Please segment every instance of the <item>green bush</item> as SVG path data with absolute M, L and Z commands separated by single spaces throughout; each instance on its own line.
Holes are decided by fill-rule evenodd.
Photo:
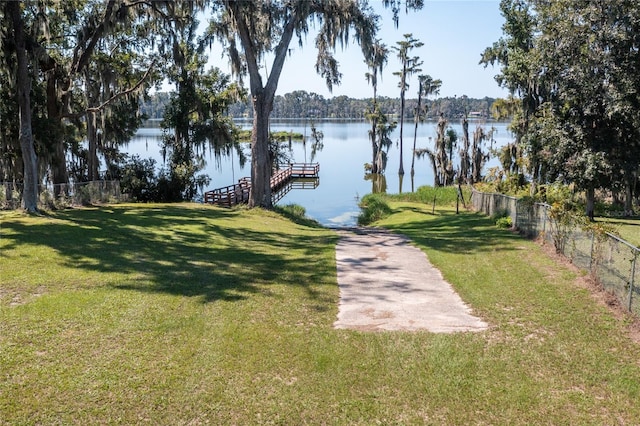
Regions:
M 511 228 L 513 225 L 512 220 L 509 213 L 506 209 L 502 209 L 497 211 L 491 216 L 491 220 L 495 223 L 498 228 Z
M 289 204 L 282 206 L 274 206 L 274 210 L 281 215 L 295 223 L 296 223 L 311 227 L 317 227 L 321 225 L 318 222 L 306 216 L 306 210 L 303 206 L 296 204 Z
M 276 207 L 276 210 L 289 215 L 293 217 L 304 218 L 306 217 L 306 210 L 303 206 L 296 204 L 287 204 L 289 205 L 279 206 L 281 207 Z
M 500 219 L 503 218 L 509 217 L 509 212 L 505 209 L 501 209 L 496 211 L 495 211 L 493 215 L 491 216 L 491 220 L 495 222 Z
M 507 216 L 508 217 L 504 217 L 498 218 L 495 222 L 497 227 L 507 229 L 512 227 L 512 221 L 511 217 Z
M 369 194 L 364 196 L 359 204 L 361 211 L 360 215 L 358 217 L 357 221 L 359 225 L 367 225 L 387 217 L 391 214 L 392 210 L 386 200 L 387 196 L 383 194 Z
M 567 200 L 573 200 L 573 194 L 569 186 L 557 183 L 553 184 L 546 185 L 541 188 L 541 191 L 544 191 L 544 201 L 550 205 Z
M 76 193 L 76 202 L 83 206 L 87 206 L 91 205 L 94 200 L 94 192 L 91 186 L 87 184 L 83 185 L 77 186 Z
M 158 197 L 158 177 L 155 170 L 156 166 L 156 161 L 152 159 L 141 159 L 138 155 L 134 155 L 126 162 L 120 171 L 121 176 L 120 181 L 122 192 L 129 195 L 133 201 L 144 202 L 156 201 Z
M 523 174 L 519 174 L 507 173 L 503 180 L 496 181 L 496 191 L 500 193 L 508 194 L 516 196 L 519 196 L 528 192 L 527 182 L 525 177 Z
M 565 253 L 566 245 L 575 229 L 580 227 L 584 228 L 588 221 L 584 214 L 578 213 L 576 208 L 576 204 L 568 200 L 553 203 L 551 207 L 549 216 L 551 220 L 549 221 L 551 234 L 556 252 L 561 253 Z

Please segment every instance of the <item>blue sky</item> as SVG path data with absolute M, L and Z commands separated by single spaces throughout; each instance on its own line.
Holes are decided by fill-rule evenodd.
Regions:
M 389 47 L 404 38 L 403 34 L 410 33 L 425 44 L 422 48 L 412 50 L 412 54 L 423 59 L 422 72 L 443 81 L 439 96 L 467 96 L 475 98 L 490 97 L 507 97 L 507 92 L 499 87 L 493 78 L 499 70 L 490 66 L 486 69 L 478 64 L 482 52 L 501 37 L 504 20 L 500 12 L 498 0 L 426 0 L 424 8 L 419 11 L 401 15 L 399 28 L 395 28 L 390 11 L 382 8 L 378 0 L 372 0 L 371 3 L 382 18 L 379 38 Z M 345 95 L 354 98 L 372 97 L 372 90 L 365 78 L 366 69 L 359 46 L 351 44 L 343 51 L 339 51 L 336 56 L 340 64 L 340 70 L 343 75 L 342 84 L 329 92 L 323 79 L 314 71 L 315 58 L 314 35 L 309 33 L 306 45 L 300 48 L 294 39 L 290 45 L 294 52 L 287 59 L 279 82 L 277 94 L 281 95 L 296 90 L 318 93 L 326 97 Z M 391 52 L 378 89 L 379 96 L 399 97 L 398 78 L 391 73 L 401 68 L 395 54 Z M 417 80 L 414 76 L 410 82 L 408 97 L 416 97 L 413 91 L 417 90 Z M 219 56 L 212 53 L 210 58 L 216 58 L 221 69 Z

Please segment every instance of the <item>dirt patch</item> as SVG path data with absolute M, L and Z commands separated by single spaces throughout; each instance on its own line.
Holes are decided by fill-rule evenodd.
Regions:
M 34 292 L 30 293 L 26 292 L 20 293 L 18 292 L 11 294 L 7 291 L 0 293 L 0 303 L 5 299 L 9 299 L 9 306 L 14 307 L 23 305 L 28 303 L 34 299 L 42 296 L 47 290 L 43 287 L 38 287 Z

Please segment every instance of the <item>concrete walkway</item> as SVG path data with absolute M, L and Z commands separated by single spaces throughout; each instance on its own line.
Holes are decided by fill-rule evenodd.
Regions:
M 440 333 L 485 330 L 488 324 L 471 314 L 469 309 L 437 269 L 433 267 L 423 252 L 411 244 L 407 238 L 384 230 L 368 228 L 337 229 L 340 239 L 336 249 L 337 273 L 340 295 L 339 312 L 334 327 L 367 331 L 394 330 L 424 330 Z

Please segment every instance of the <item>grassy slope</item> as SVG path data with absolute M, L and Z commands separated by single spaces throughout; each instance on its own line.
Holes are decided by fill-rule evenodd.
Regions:
M 371 334 L 332 329 L 338 301 L 334 255 L 335 235 L 328 230 L 297 225 L 271 213 L 186 206 L 137 205 L 59 212 L 39 219 L 0 211 L 0 423 L 76 423 L 253 424 L 257 423 L 310 424 L 434 423 L 463 424 L 581 424 L 636 423 L 640 417 L 640 348 L 625 335 L 625 325 L 573 286 L 574 274 L 548 260 L 534 244 L 494 228 L 487 220 L 475 215 L 431 214 L 419 204 L 394 204 L 395 214 L 383 223 L 412 237 L 477 313 L 492 324 L 491 330 L 480 334 L 381 333 Z

